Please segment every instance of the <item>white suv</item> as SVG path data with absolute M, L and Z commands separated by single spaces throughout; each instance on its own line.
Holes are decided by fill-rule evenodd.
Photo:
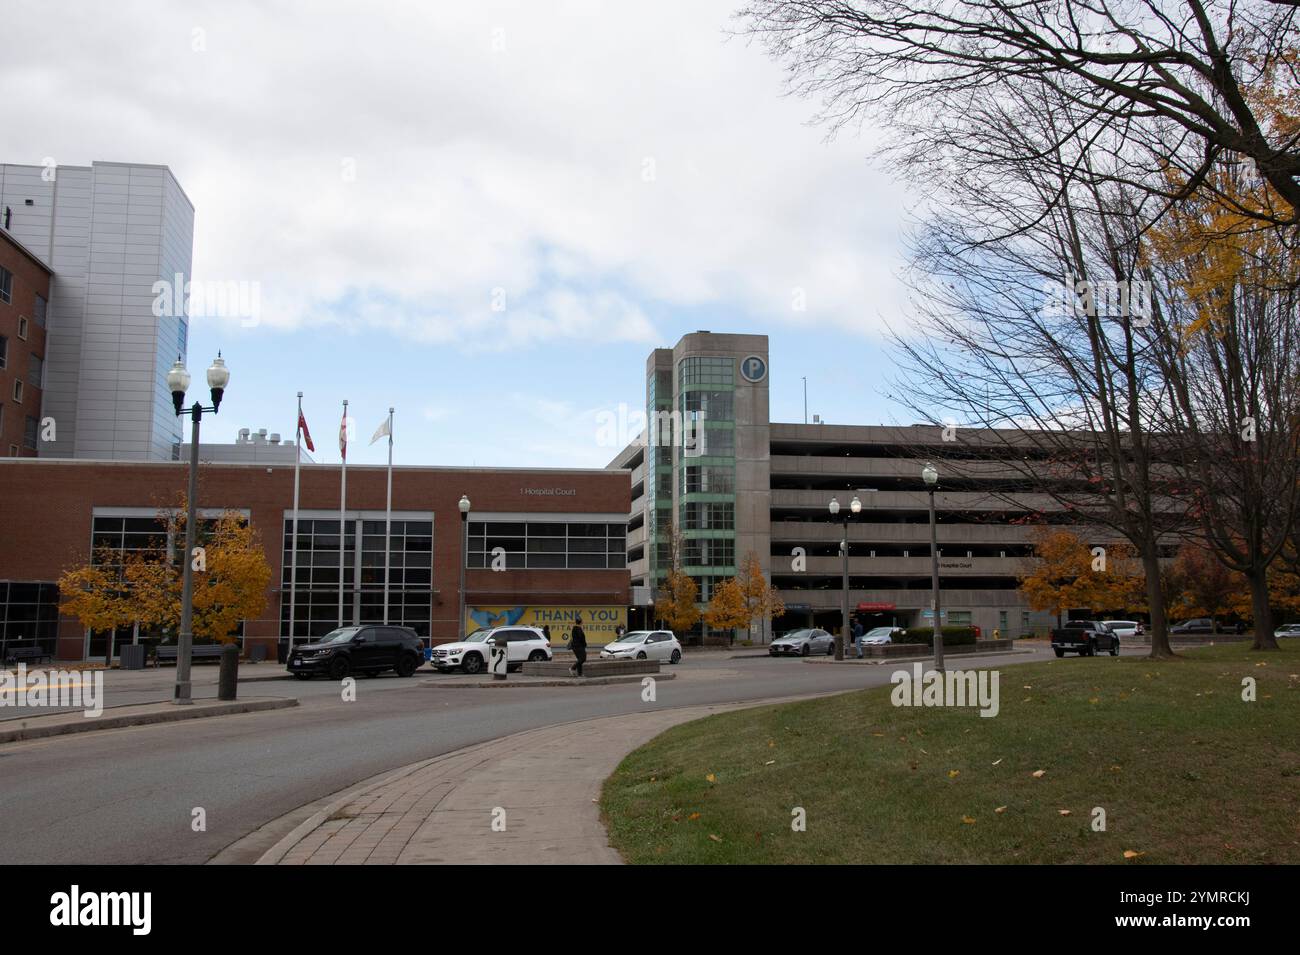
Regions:
M 524 662 L 548 661 L 552 659 L 551 647 L 540 629 L 529 626 L 511 626 L 477 630 L 463 641 L 435 646 L 432 650 L 431 664 L 442 673 L 458 668 L 473 675 L 485 669 L 489 661 L 492 641 L 500 634 L 504 634 L 507 641 L 507 664 L 509 669 L 520 669 Z

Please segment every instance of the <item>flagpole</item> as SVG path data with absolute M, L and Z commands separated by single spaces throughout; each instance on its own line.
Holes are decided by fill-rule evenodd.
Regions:
M 288 654 L 292 655 L 295 631 L 296 587 L 296 546 L 298 534 L 300 475 L 302 410 L 301 403 L 303 393 L 298 391 L 298 416 L 296 420 L 294 488 L 291 551 L 291 571 L 289 617 Z
M 348 401 L 344 399 L 343 404 L 343 417 L 340 429 L 340 445 L 342 457 L 341 499 L 340 510 L 340 571 L 338 617 L 340 629 L 344 626 L 344 574 L 346 547 L 346 468 L 347 414 Z
M 393 437 L 392 431 L 394 408 L 390 406 L 388 424 L 388 459 L 385 534 L 385 560 L 384 583 L 384 612 L 383 621 L 386 627 L 389 622 L 389 594 L 390 560 L 391 518 L 392 492 L 392 471 Z

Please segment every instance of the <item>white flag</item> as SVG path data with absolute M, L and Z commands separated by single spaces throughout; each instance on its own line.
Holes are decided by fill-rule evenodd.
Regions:
M 375 432 L 371 440 L 370 445 L 372 445 L 381 438 L 391 434 L 389 418 L 385 418 L 383 422 Z

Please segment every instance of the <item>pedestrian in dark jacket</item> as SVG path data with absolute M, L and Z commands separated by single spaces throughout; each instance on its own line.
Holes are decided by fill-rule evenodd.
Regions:
M 574 654 L 575 664 L 569 670 L 570 676 L 583 676 L 583 667 L 586 657 L 586 642 L 585 633 L 582 629 L 580 615 L 575 620 L 570 639 L 570 647 Z

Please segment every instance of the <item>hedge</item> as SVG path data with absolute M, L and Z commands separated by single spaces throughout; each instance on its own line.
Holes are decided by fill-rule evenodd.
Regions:
M 960 626 L 942 626 L 941 630 L 944 646 L 972 645 L 976 643 L 976 632 L 974 627 Z M 922 643 L 928 646 L 933 644 L 933 627 L 920 627 L 905 630 L 894 637 L 894 642 L 901 643 Z

